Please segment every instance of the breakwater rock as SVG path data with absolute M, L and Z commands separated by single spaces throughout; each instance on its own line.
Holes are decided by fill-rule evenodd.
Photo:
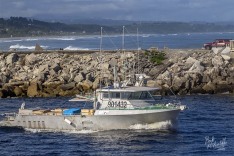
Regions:
M 98 52 L 86 53 L 53 52 L 35 53 L 0 53 L 0 98 L 11 97 L 41 97 L 64 96 L 70 96 L 81 93 L 89 92 L 99 87 L 99 81 L 104 85 L 112 84 L 114 78 L 113 71 L 115 66 L 119 81 L 124 80 L 126 76 L 139 72 L 150 76 L 152 79 L 147 81 L 147 85 L 162 88 L 162 94 L 170 94 L 171 89 L 177 94 L 208 93 L 219 93 L 228 92 L 233 93 L 234 89 L 234 68 L 232 58 L 228 55 L 222 56 L 211 51 L 199 50 L 165 50 L 166 58 L 161 64 L 154 63 L 150 61 L 149 55 L 146 55 L 144 51 L 140 52 L 139 57 L 137 52 L 125 52 L 125 55 L 119 52 L 104 52 L 101 56 Z

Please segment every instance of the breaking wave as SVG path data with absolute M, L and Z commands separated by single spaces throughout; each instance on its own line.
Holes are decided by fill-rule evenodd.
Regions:
M 150 124 L 136 124 L 129 127 L 129 129 L 133 129 L 138 130 L 142 129 L 151 130 L 151 129 L 158 130 L 165 130 L 176 129 L 176 124 L 172 124 L 172 122 L 170 121 L 161 121 L 163 122 L 158 122 Z
M 63 49 L 66 50 L 91 50 L 88 48 L 83 48 L 77 47 L 69 46 Z
M 63 38 L 51 38 L 49 39 L 56 40 L 69 41 L 77 40 L 75 38 L 71 37 L 63 37 L 65 38 L 61 37 Z
M 27 38 L 29 39 L 25 39 L 25 41 L 36 41 L 40 39 L 35 38 Z
M 22 42 L 24 40 L 3 40 L 2 42 L 6 43 L 17 42 Z
M 22 49 L 20 50 L 24 49 L 31 50 L 35 49 L 35 46 L 28 46 L 17 44 L 13 45 L 12 45 L 8 48 L 11 49 Z M 47 49 L 49 47 L 47 46 L 40 46 L 44 49 Z
M 36 38 L 23 38 L 21 39 L 8 39 L 4 40 L 6 39 L 2 40 L 1 41 L 1 42 L 6 43 L 18 42 L 29 41 L 37 41 L 40 39 Z

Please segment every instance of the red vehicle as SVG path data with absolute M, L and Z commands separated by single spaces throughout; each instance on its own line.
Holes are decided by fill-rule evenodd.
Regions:
M 230 44 L 230 40 L 232 39 L 217 39 L 213 42 L 209 43 L 205 43 L 203 46 L 205 49 L 210 50 L 213 48 L 211 47 L 223 47 L 231 45 Z

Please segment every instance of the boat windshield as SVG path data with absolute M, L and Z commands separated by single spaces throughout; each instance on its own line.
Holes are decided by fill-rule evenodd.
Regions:
M 103 98 L 115 99 L 119 99 L 134 100 L 154 100 L 150 93 L 147 91 L 140 91 L 138 92 L 103 92 Z

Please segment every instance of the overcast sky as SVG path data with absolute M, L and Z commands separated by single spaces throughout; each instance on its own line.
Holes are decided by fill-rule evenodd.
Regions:
M 12 16 L 32 17 L 36 17 L 67 18 L 85 18 L 108 19 L 127 20 L 150 21 L 206 21 L 210 22 L 223 21 L 234 21 L 234 0 L 0 0 L 0 16 L 6 18 Z

